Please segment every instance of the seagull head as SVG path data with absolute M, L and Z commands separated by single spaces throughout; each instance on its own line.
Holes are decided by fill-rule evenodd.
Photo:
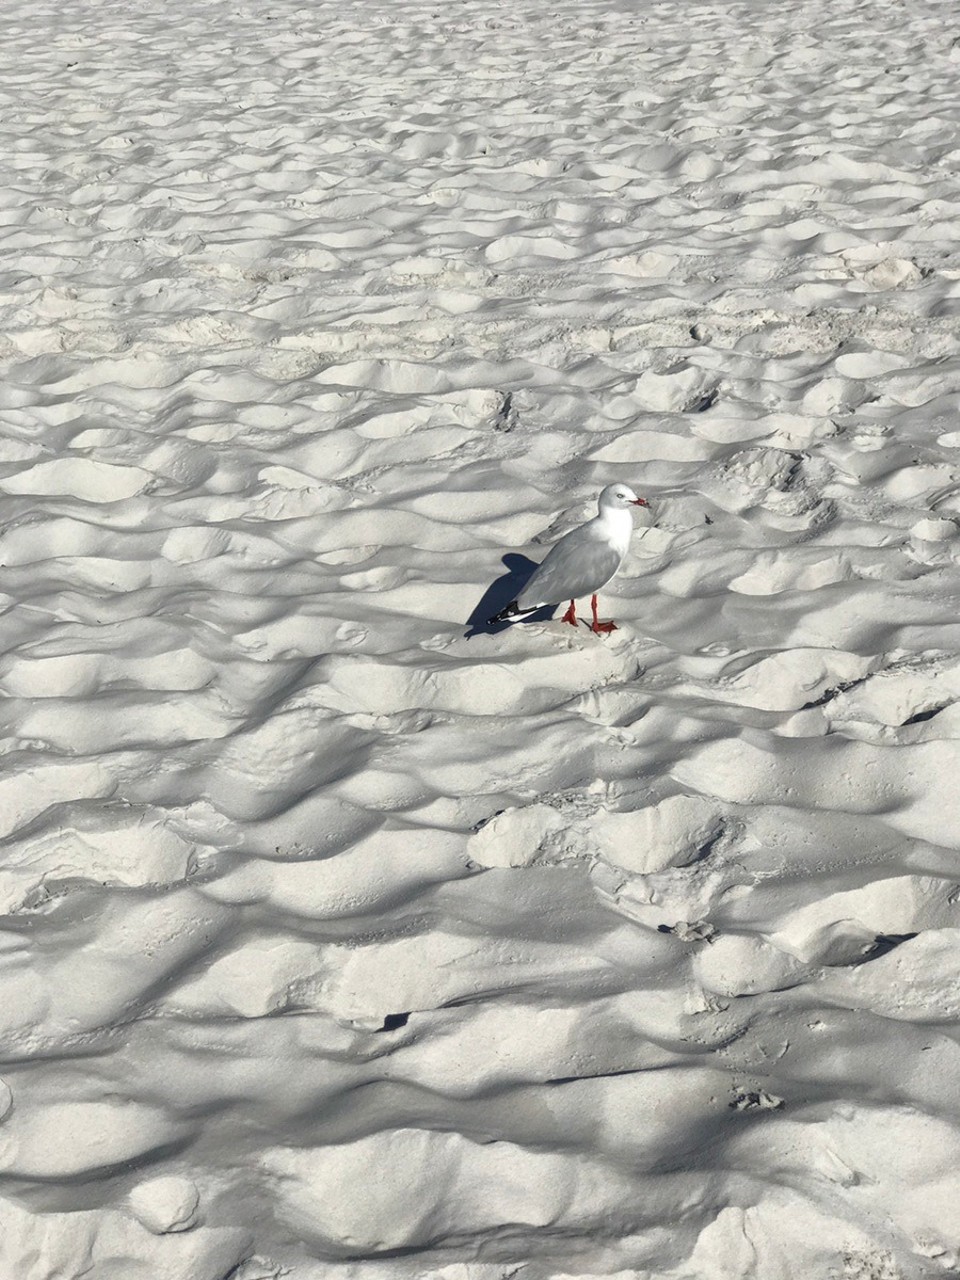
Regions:
M 617 483 L 606 487 L 602 491 L 599 498 L 599 507 L 601 511 L 608 509 L 626 508 L 630 506 L 648 507 L 648 502 L 644 499 L 637 496 L 631 488 L 624 484 Z

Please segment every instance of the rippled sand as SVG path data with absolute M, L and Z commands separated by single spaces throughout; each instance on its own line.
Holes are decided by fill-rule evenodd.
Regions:
M 581 1280 L 926 1280 L 960 1268 L 960 787 L 960 423 L 960 104 L 957 36 L 936 0 L 858 3 L 430 3 L 11 1 L 0 46 L 0 687 L 6 731 L 0 809 L 0 1280 Z M 632 484 L 652 508 L 602 606 L 621 628 L 604 639 L 548 619 L 491 631 L 482 622 L 613 478 Z

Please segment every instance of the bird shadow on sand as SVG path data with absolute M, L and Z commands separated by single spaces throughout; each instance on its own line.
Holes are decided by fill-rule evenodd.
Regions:
M 468 639 L 481 634 L 496 634 L 509 627 L 531 621 L 543 621 L 552 617 L 556 609 L 554 605 L 547 606 L 513 621 L 491 623 L 490 620 L 518 596 L 538 565 L 526 556 L 511 553 L 504 556 L 502 562 L 508 571 L 488 587 L 472 611 L 467 621 L 468 629 L 464 636 Z

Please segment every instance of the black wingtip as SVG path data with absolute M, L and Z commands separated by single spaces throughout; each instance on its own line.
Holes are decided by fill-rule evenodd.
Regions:
M 521 612 L 519 608 L 516 599 L 508 604 L 499 612 L 488 620 L 488 625 L 494 625 L 508 620 L 516 616 L 519 616 Z

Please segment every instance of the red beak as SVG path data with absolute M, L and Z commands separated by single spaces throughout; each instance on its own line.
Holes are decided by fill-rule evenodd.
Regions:
M 638 498 L 630 504 L 635 505 L 643 507 L 648 507 L 649 503 L 644 498 Z

